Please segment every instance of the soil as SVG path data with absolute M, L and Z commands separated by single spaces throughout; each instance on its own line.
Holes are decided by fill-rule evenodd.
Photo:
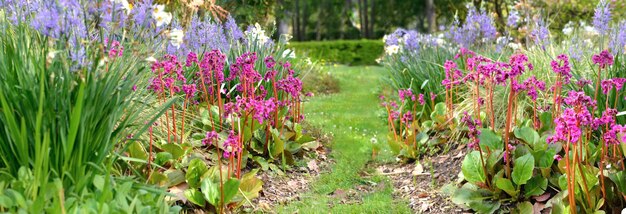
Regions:
M 298 158 L 297 162 L 305 163 L 304 166 L 292 166 L 292 169 L 283 173 L 274 172 L 270 170 L 259 172 L 258 176 L 263 182 L 263 188 L 258 197 L 252 200 L 252 205 L 248 204 L 244 206 L 242 210 L 248 212 L 275 213 L 275 207 L 278 205 L 283 205 L 290 202 L 299 200 L 301 193 L 307 192 L 310 188 L 311 182 L 315 180 L 319 176 L 321 172 L 328 171 L 334 162 L 328 156 L 330 149 L 328 146 L 332 139 L 330 135 L 324 133 L 320 130 L 305 124 L 305 132 L 308 132 L 319 141 L 321 146 L 311 152 L 307 152 L 307 156 Z
M 407 200 L 414 213 L 433 213 L 437 214 L 462 213 L 468 213 L 470 212 L 455 205 L 450 199 L 450 193 L 443 192 L 442 189 L 445 185 L 456 185 L 461 164 L 466 153 L 465 145 L 458 145 L 446 154 L 442 155 L 425 157 L 414 163 L 405 163 L 401 164 L 393 163 L 384 164 L 370 167 L 376 167 L 378 173 L 389 177 L 394 187 L 394 197 Z

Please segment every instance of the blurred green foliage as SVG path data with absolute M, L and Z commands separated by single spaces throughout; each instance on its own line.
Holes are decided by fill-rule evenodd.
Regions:
M 382 55 L 384 50 L 384 43 L 379 40 L 337 40 L 335 41 L 322 41 L 300 42 L 292 42 L 289 46 L 294 49 L 296 53 L 303 53 L 315 60 L 329 62 L 351 65 L 376 65 L 376 59 Z

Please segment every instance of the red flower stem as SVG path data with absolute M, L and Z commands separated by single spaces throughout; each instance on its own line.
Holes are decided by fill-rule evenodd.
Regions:
M 180 144 L 182 144 L 184 139 L 185 131 L 184 133 L 185 120 L 185 116 L 187 101 L 187 96 L 185 96 L 185 98 L 183 102 L 182 112 L 181 119 L 181 129 Z
M 508 155 L 505 160 L 506 164 L 505 168 L 507 177 L 510 178 L 511 173 L 510 170 L 510 162 L 509 160 L 510 153 L 508 145 L 509 145 L 509 134 L 511 126 L 512 108 L 514 98 L 515 94 L 512 87 L 511 88 L 509 94 L 507 110 L 506 120 L 504 138 L 504 143 L 505 151 Z

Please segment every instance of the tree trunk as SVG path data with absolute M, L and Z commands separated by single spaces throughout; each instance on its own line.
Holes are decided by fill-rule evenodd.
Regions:
M 340 35 L 339 37 L 342 41 L 345 37 L 346 29 L 347 28 L 346 21 L 346 17 L 349 17 L 349 13 L 351 6 L 351 0 L 345 0 L 345 5 L 343 9 L 342 7 L 342 11 L 340 17 Z
M 323 0 L 320 0 L 320 2 L 318 2 L 318 14 L 316 26 L 316 39 L 317 41 L 321 40 L 322 28 L 322 21 L 325 14 L 324 9 L 325 7 L 324 3 L 327 1 Z
M 366 35 L 365 34 L 363 23 L 364 23 L 363 4 L 362 0 L 356 0 L 358 1 L 358 5 L 359 17 L 359 25 L 360 29 L 359 29 L 361 34 L 361 38 L 365 38 Z
M 301 27 L 301 31 L 302 39 L 303 41 L 308 39 L 307 36 L 306 32 L 308 19 L 308 12 L 307 7 L 308 3 L 304 3 L 302 6 L 302 10 L 303 10 L 302 14 Z
M 498 24 L 497 27 L 498 27 L 498 31 L 502 33 L 504 30 L 505 24 L 503 15 L 502 10 L 502 0 L 495 0 L 494 3 L 495 11 L 497 15 L 498 16 L 496 20 Z
M 370 0 L 363 0 L 363 17 L 364 23 L 361 23 L 361 27 L 365 27 L 365 39 L 370 38 L 369 31 L 369 16 L 368 11 L 367 11 L 369 7 L 367 6 L 367 2 Z
M 278 28 L 277 30 L 279 38 L 281 34 L 287 34 L 289 30 L 289 19 L 288 19 L 290 12 L 288 11 L 284 11 L 282 12 L 278 12 L 275 14 L 281 14 L 281 17 L 277 17 L 277 24 Z M 283 7 L 284 9 L 284 0 L 278 0 L 278 6 L 276 7 Z
M 434 33 L 436 29 L 435 10 L 434 4 L 434 0 L 426 0 L 426 13 L 428 25 L 428 33 Z
M 295 15 L 293 18 L 294 25 L 293 30 L 294 33 L 293 33 L 296 38 L 297 41 L 302 41 L 302 38 L 300 28 L 300 9 L 299 0 L 295 0 Z
M 371 9 L 370 18 L 369 23 L 370 21 L 370 25 L 368 28 L 369 30 L 369 34 L 370 38 L 374 38 L 375 36 L 375 31 L 374 29 L 376 21 L 376 12 L 375 1 L 377 0 L 371 0 Z
M 482 1 L 483 0 L 473 0 L 474 6 L 476 9 L 480 9 L 480 8 Z

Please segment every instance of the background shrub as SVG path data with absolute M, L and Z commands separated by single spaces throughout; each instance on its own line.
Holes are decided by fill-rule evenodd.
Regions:
M 304 42 L 290 42 L 290 48 L 294 49 L 297 54 L 305 54 L 315 60 L 351 65 L 372 65 L 377 64 L 375 60 L 382 55 L 384 50 L 384 45 L 382 41 L 378 40 L 340 40 L 336 41 L 326 41 Z

